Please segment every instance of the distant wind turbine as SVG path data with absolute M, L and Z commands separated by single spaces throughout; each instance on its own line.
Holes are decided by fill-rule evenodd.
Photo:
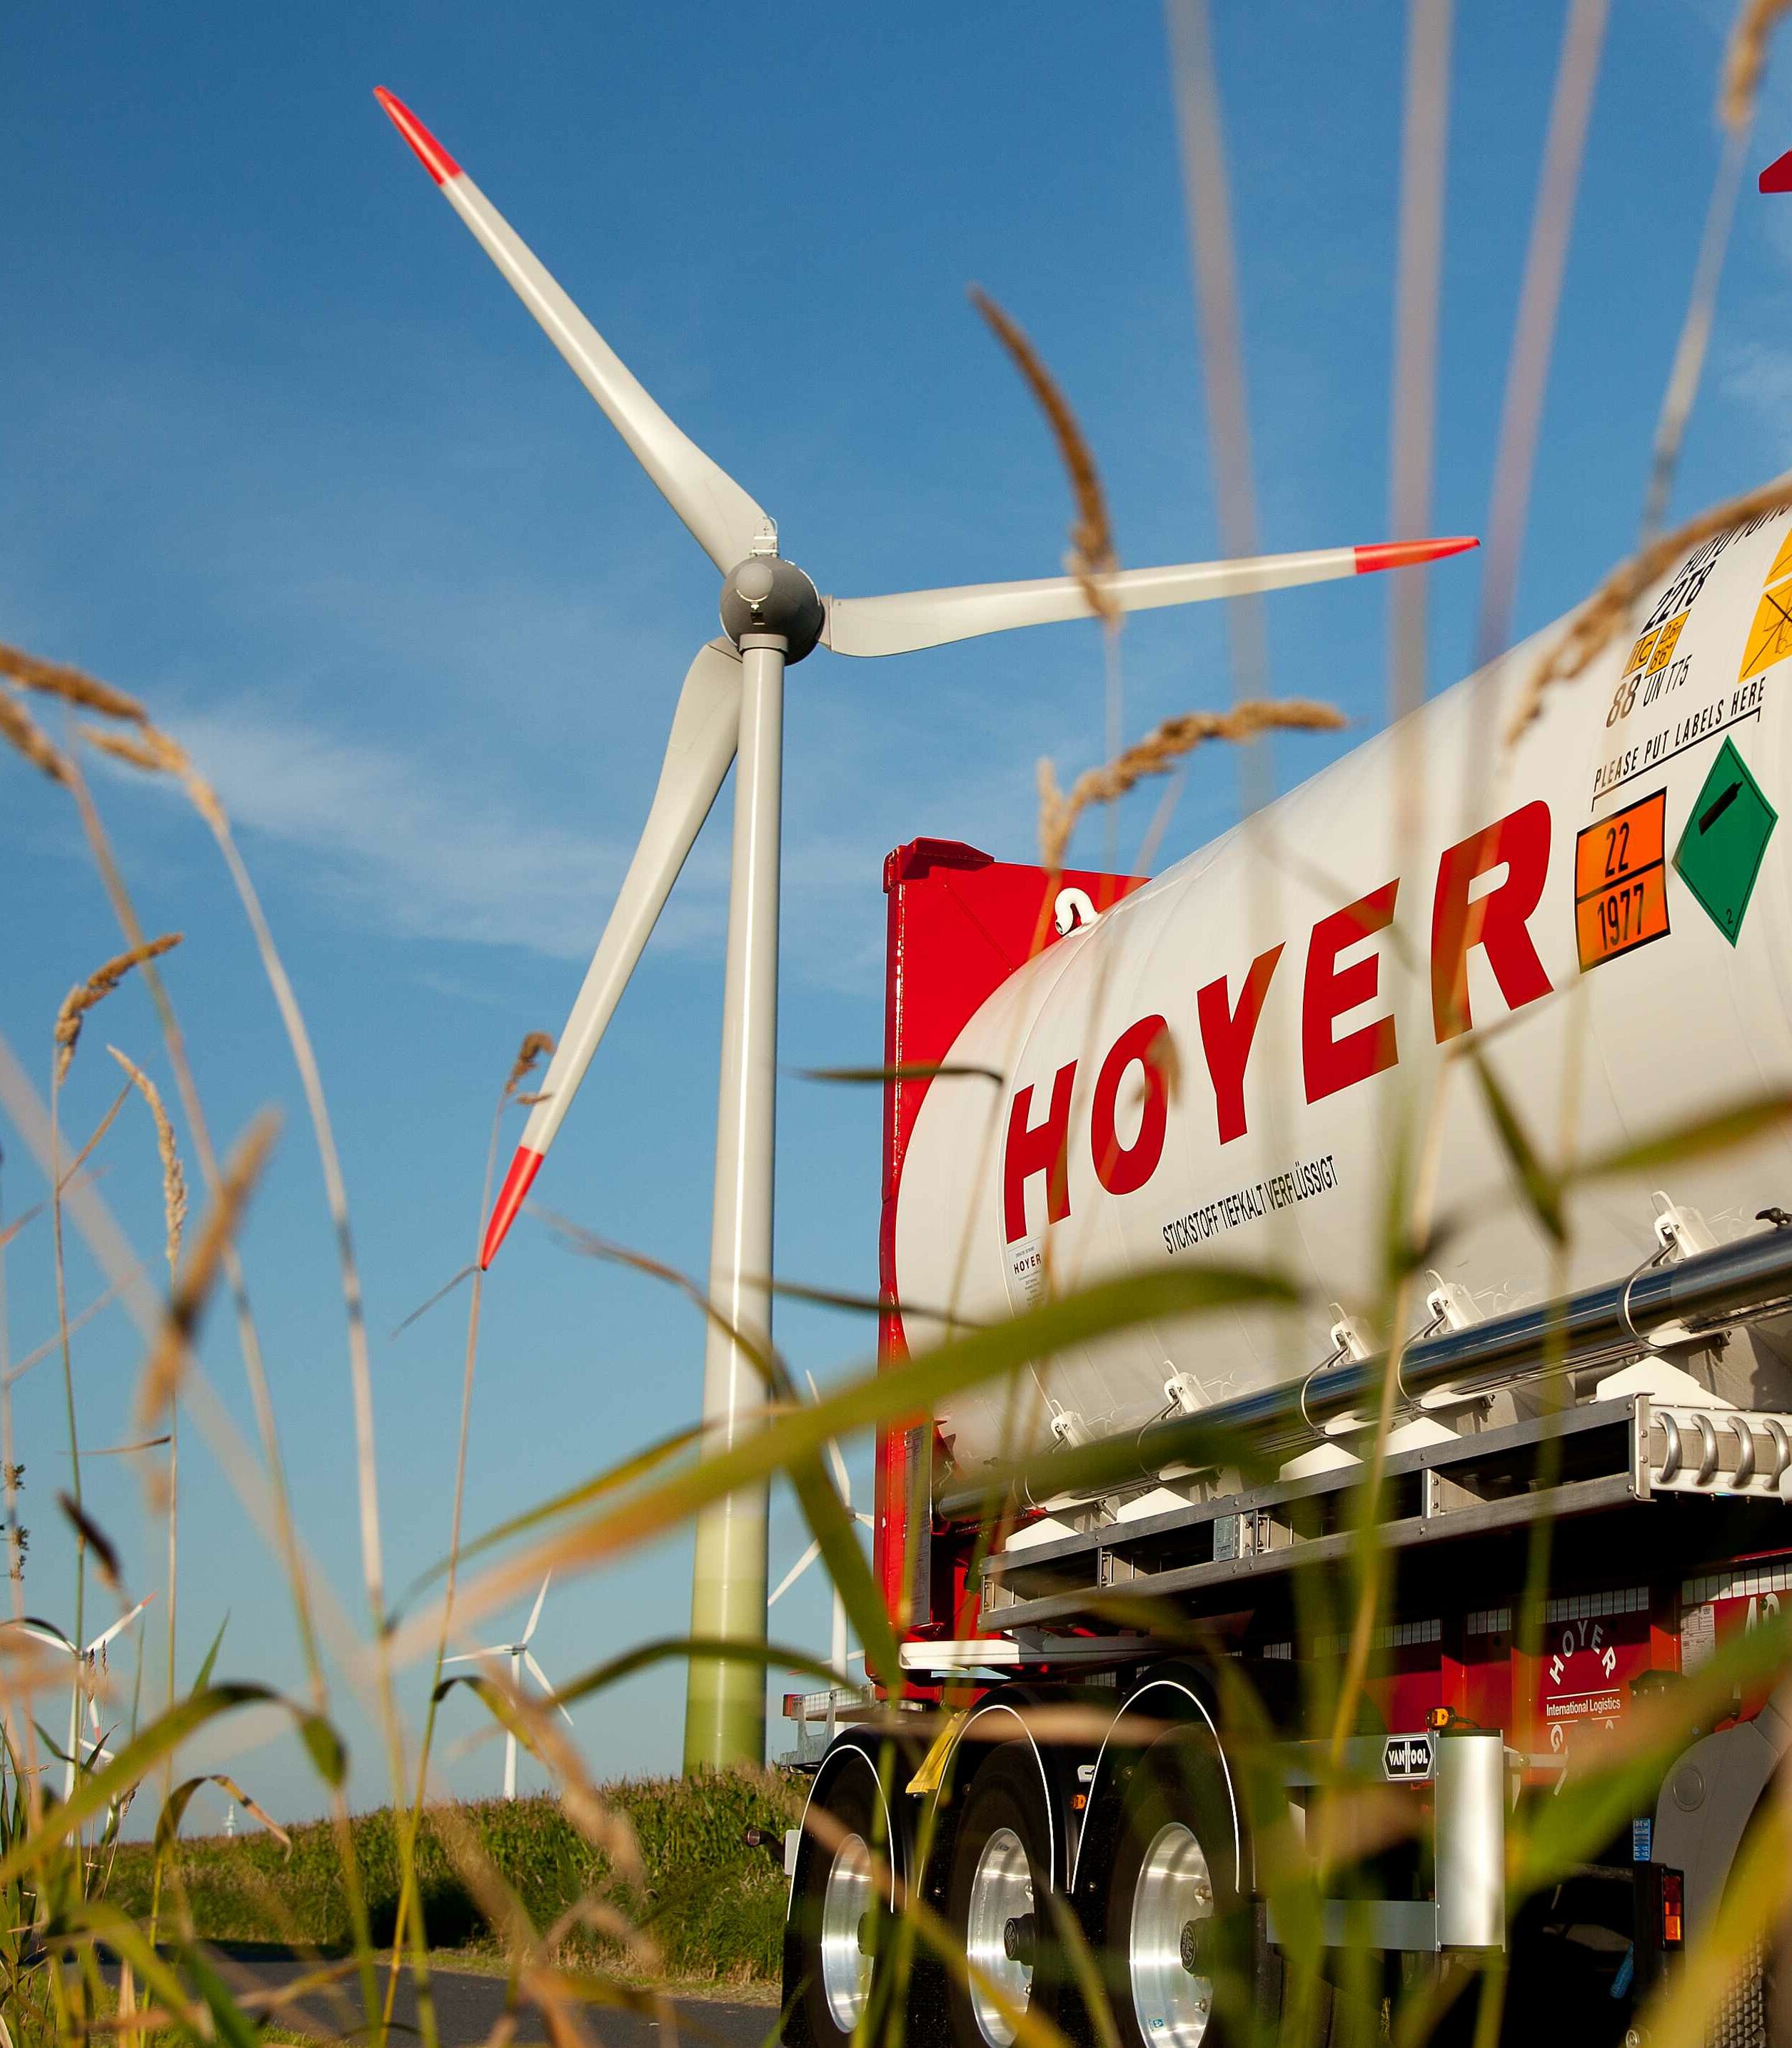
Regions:
M 488 1662 L 501 1657 L 510 1658 L 512 1692 L 522 1693 L 522 1674 L 524 1666 L 550 1699 L 556 1690 L 529 1647 L 540 1619 L 552 1577 L 551 1572 L 544 1580 L 522 1638 L 513 1643 L 494 1646 L 444 1659 L 444 1664 Z M 503 1797 L 509 1801 L 515 1799 L 518 1741 L 513 1729 L 506 1728 Z M 562 1705 L 557 1709 L 571 1726 L 572 1719 Z
M 107 1647 L 136 1619 L 155 1596 L 152 1592 L 81 1650 L 53 1624 L 34 1617 L 26 1617 L 3 1624 L 71 1655 L 76 1661 L 64 1762 L 64 1799 L 72 1794 L 76 1767 L 82 1700 L 85 1695 L 96 1753 L 108 1761 L 111 1756 L 100 1743 L 99 1716 L 97 1704 L 98 1674 L 105 1670 Z

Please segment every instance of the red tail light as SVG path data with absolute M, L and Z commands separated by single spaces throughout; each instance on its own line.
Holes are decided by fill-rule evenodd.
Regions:
M 1663 1947 L 1678 1947 L 1683 1942 L 1683 1876 L 1678 1871 L 1669 1870 L 1662 1872 L 1660 1889 L 1661 1938 Z

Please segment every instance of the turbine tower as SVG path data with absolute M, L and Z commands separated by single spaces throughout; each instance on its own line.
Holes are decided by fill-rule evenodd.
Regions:
M 808 575 L 780 555 L 778 526 L 754 499 L 670 421 L 456 161 L 394 95 L 379 87 L 376 98 L 446 198 L 722 575 L 721 637 L 698 649 L 678 699 L 664 763 L 642 835 L 493 1209 L 479 1263 L 487 1267 L 527 1195 L 665 902 L 738 751 L 709 1284 L 713 1309 L 706 1340 L 703 1406 L 706 1448 L 720 1452 L 754 1425 L 763 1390 L 731 1330 L 760 1346 L 770 1342 L 782 765 L 785 671 L 819 646 L 855 657 L 896 654 L 1022 626 L 1094 616 L 1084 582 L 1072 576 L 840 599 L 824 597 Z M 1105 602 L 1127 612 L 1292 587 L 1431 560 L 1476 545 L 1465 537 L 1398 542 L 1115 572 L 1101 579 Z M 766 1635 L 766 1491 L 755 1486 L 702 1511 L 696 1526 L 692 1634 L 760 1643 Z M 764 1679 L 758 1663 L 692 1659 L 689 1670 L 684 1755 L 687 1769 L 763 1759 Z

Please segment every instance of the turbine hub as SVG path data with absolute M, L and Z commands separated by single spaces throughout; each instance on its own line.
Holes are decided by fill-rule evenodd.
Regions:
M 826 616 L 822 601 L 812 580 L 795 564 L 775 556 L 755 554 L 740 564 L 727 578 L 720 600 L 720 620 L 726 632 L 737 646 L 747 635 L 775 635 L 785 640 L 787 664 L 802 660 L 818 642 Z

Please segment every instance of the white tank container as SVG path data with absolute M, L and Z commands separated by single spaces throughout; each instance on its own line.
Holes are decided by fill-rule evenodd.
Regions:
M 901 1297 L 980 1320 L 1022 1308 L 1039 1290 L 1174 1262 L 1217 1259 L 1282 1267 L 1308 1291 L 1294 1314 L 1232 1313 L 1137 1329 L 945 1404 L 939 1419 L 961 1471 L 1060 1435 L 1078 1440 L 1138 1426 L 1177 1398 L 1198 1406 L 1313 1371 L 1332 1351 L 1340 1309 L 1371 1344 L 1391 1178 L 1437 1100 L 1435 1215 L 1458 1224 L 1433 1262 L 1464 1308 L 1481 1315 L 1619 1274 L 1656 1251 L 1654 1182 L 1600 1182 L 1570 1200 L 1570 1247 L 1557 1254 L 1519 1201 L 1463 1050 L 1462 1011 L 1540 1150 L 1599 1153 L 1765 1088 L 1792 1089 L 1792 829 L 1780 823 L 1792 739 L 1792 518 L 1781 515 L 1702 547 L 1636 607 L 1635 622 L 1577 680 L 1553 687 L 1523 738 L 1507 747 L 1507 723 L 1554 626 L 1189 858 L 1016 972 L 966 1026 L 948 1058 L 1002 1072 L 999 1092 L 973 1078 L 936 1081 L 921 1107 L 902 1172 L 895 1267 Z M 1709 1162 L 1670 1168 L 1657 1181 L 1719 1241 L 1740 1234 L 1770 1203 L 1792 1208 L 1792 1146 L 1777 1131 Z M 940 1333 L 913 1309 L 904 1316 L 913 1348 Z

